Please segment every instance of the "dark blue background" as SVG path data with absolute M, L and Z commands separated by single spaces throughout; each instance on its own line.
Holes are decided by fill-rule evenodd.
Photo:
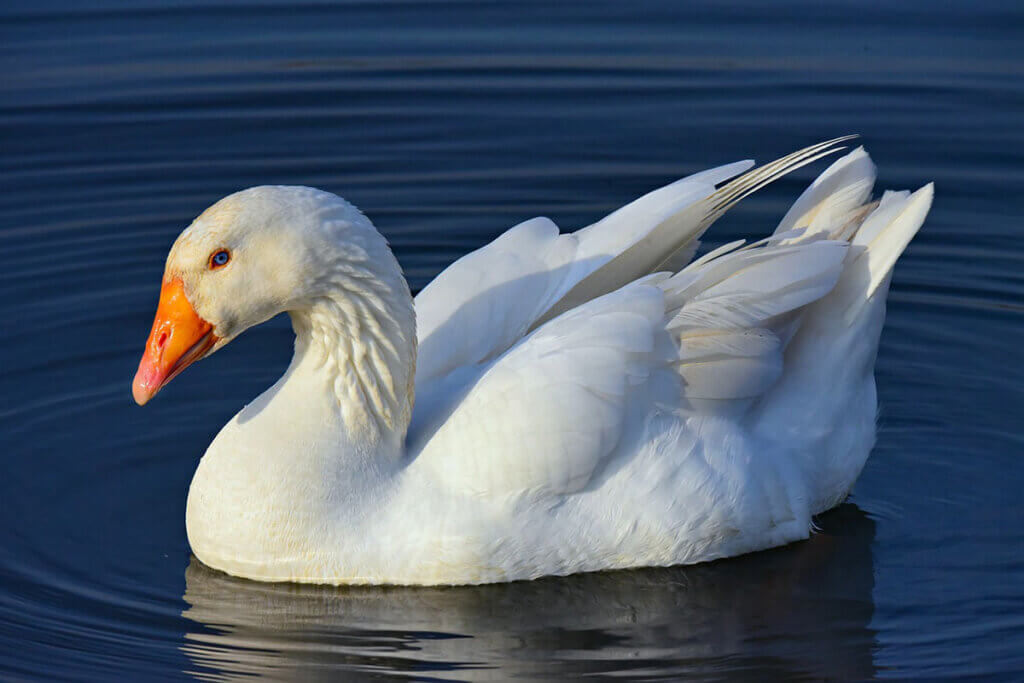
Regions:
M 315 678 L 413 672 L 420 676 L 502 680 L 515 673 L 553 679 L 576 672 L 711 679 L 1024 676 L 1024 473 L 1021 466 L 1024 164 L 1024 15 L 1018 2 L 493 3 L 489 2 L 5 2 L 0 9 L 0 587 L 0 677 L 73 680 L 257 673 Z M 822 534 L 791 548 L 694 568 L 615 573 L 479 589 L 330 589 L 251 585 L 190 565 L 183 523 L 185 493 L 197 460 L 219 426 L 278 375 L 289 358 L 290 330 L 282 319 L 255 330 L 180 378 L 144 411 L 131 403 L 129 385 L 152 316 L 166 249 L 194 215 L 226 193 L 257 183 L 306 183 L 341 194 L 365 210 L 389 239 L 417 290 L 450 261 L 525 218 L 545 213 L 566 229 L 582 226 L 645 191 L 704 167 L 753 156 L 765 161 L 807 144 L 850 132 L 859 132 L 880 167 L 879 187 L 901 189 L 936 181 L 934 212 L 897 269 L 878 364 L 881 423 L 878 445 L 848 505 L 821 520 Z M 802 170 L 742 204 L 709 234 L 711 243 L 767 233 L 818 167 Z

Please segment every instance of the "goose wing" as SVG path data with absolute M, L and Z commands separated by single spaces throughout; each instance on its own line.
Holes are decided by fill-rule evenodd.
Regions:
M 655 274 L 575 307 L 538 328 L 499 357 L 476 368 L 464 368 L 428 388 L 421 398 L 428 407 L 409 434 L 419 465 L 432 468 L 438 480 L 460 492 L 486 496 L 529 493 L 570 494 L 585 487 L 602 464 L 616 457 L 629 457 L 648 441 L 643 430 L 654 407 L 685 419 L 686 415 L 738 415 L 778 381 L 783 372 L 784 350 L 802 308 L 828 294 L 838 279 L 849 243 L 825 239 L 781 245 L 787 233 L 745 249 L 733 244 L 706 256 L 674 276 Z M 619 447 L 632 435 L 640 437 L 631 448 Z
M 853 136 L 849 136 L 813 145 L 735 178 L 716 190 L 716 186 L 749 169 L 753 162 L 742 161 L 697 173 L 645 195 L 585 229 L 562 235 L 555 224 L 547 218 L 536 218 L 517 225 L 491 243 L 457 260 L 416 296 L 419 354 L 416 380 L 418 389 L 458 368 L 482 363 L 506 351 L 527 333 L 563 313 L 659 270 L 676 271 L 692 258 L 701 235 L 724 212 L 751 193 L 791 171 L 839 149 L 838 145 Z
M 429 388 L 421 398 L 428 409 L 410 429 L 410 451 L 416 455 L 416 465 L 431 468 L 437 480 L 461 493 L 488 496 L 534 492 L 561 494 L 576 492 L 587 484 L 596 467 L 612 454 L 627 428 L 627 400 L 632 388 L 647 382 L 651 369 L 668 367 L 670 352 L 657 344 L 664 322 L 664 293 L 656 286 L 641 281 L 577 307 L 538 329 L 498 358 L 479 367 L 459 370 Z
M 478 364 L 506 351 L 562 300 L 568 291 L 675 215 L 715 192 L 715 185 L 749 168 L 752 162 L 744 161 L 697 173 L 645 195 L 594 224 L 574 233 L 561 233 L 556 223 L 542 216 L 518 224 L 490 243 L 456 260 L 417 295 L 415 300 L 419 346 L 416 385 L 442 377 L 461 366 Z

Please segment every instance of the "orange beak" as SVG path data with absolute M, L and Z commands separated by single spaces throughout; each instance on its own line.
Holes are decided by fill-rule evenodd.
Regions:
M 132 386 L 133 397 L 140 406 L 145 404 L 165 385 L 187 367 L 204 356 L 214 345 L 218 339 L 213 333 L 211 324 L 201 318 L 185 296 L 184 287 L 180 277 L 163 281 L 154 322 Z

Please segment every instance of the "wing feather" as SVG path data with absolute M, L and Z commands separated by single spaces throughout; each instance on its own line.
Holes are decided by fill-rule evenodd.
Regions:
M 747 196 L 768 184 L 801 167 L 844 148 L 837 145 L 857 136 L 844 136 L 805 148 L 748 172 L 716 190 L 694 199 L 672 214 L 665 216 L 639 239 L 634 241 L 613 258 L 602 264 L 577 282 L 533 323 L 532 329 L 585 302 L 615 290 L 643 276 L 678 265 L 678 254 L 692 253 L 701 235 L 726 211 Z M 632 205 L 619 210 L 626 213 Z
M 646 236 L 665 221 L 715 191 L 715 186 L 752 166 L 752 162 L 743 161 L 696 173 L 652 192 L 619 209 L 594 224 L 571 234 L 559 234 L 559 228 L 547 218 L 534 218 L 512 228 L 491 243 L 458 259 L 417 295 L 416 305 L 419 351 L 416 380 L 418 388 L 462 366 L 481 363 L 502 353 L 536 326 L 537 321 L 578 282 Z M 687 257 L 685 251 L 675 257 Z
M 685 386 L 684 395 L 689 407 L 702 410 L 733 410 L 767 391 L 782 375 L 785 341 L 792 336 L 793 316 L 798 310 L 828 294 L 835 285 L 842 270 L 848 243 L 819 239 L 785 246 L 768 241 L 755 249 L 722 251 L 716 257 L 699 261 L 677 275 L 659 284 L 666 292 L 668 315 L 666 326 L 677 342 L 679 350 L 676 366 Z M 723 406 L 721 402 L 734 402 L 735 406 Z
M 584 487 L 599 464 L 612 454 L 622 435 L 630 389 L 646 380 L 653 366 L 667 366 L 668 359 L 657 360 L 654 337 L 664 329 L 664 294 L 655 286 L 638 283 L 579 307 L 536 331 L 484 368 L 452 413 L 426 443 L 416 461 L 433 469 L 439 480 L 458 491 L 474 495 L 495 496 L 528 492 L 571 493 Z

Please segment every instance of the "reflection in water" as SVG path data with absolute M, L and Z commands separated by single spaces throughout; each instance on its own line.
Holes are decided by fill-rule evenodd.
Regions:
M 469 680 L 503 680 L 515 675 L 557 679 L 573 674 L 613 673 L 646 677 L 690 675 L 717 678 L 760 680 L 767 678 L 861 679 L 873 676 L 874 633 L 868 627 L 872 612 L 874 523 L 852 503 L 819 517 L 821 532 L 806 542 L 741 558 L 690 567 L 609 572 L 478 587 L 420 588 L 382 587 L 330 587 L 253 583 L 210 570 L 194 559 L 186 572 L 185 617 L 203 626 L 186 635 L 185 650 L 199 676 L 219 679 L 263 675 L 273 678 L 337 679 L 340 671 Z

